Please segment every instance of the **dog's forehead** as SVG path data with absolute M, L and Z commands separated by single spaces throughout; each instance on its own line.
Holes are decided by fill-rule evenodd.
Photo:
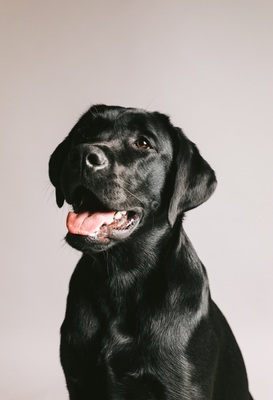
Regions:
M 162 121 L 161 117 L 166 117 L 158 113 L 154 113 L 139 109 L 116 107 L 107 107 L 100 111 L 96 109 L 96 113 L 91 109 L 86 113 L 83 116 L 75 127 L 74 134 L 80 134 L 95 140 L 98 139 L 104 141 L 119 140 L 123 140 L 133 135 L 135 137 L 144 136 L 149 138 L 155 142 L 159 148 L 166 149 L 172 147 L 172 142 L 170 133 Z

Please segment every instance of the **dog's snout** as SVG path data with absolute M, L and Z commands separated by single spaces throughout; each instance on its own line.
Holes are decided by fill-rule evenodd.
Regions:
M 105 168 L 108 164 L 108 160 L 103 150 L 97 146 L 93 145 L 83 144 L 84 145 L 79 145 L 75 147 L 70 151 L 68 159 L 70 164 L 72 168 L 80 168 L 78 167 L 86 168 L 86 167 L 94 170 L 99 170 Z

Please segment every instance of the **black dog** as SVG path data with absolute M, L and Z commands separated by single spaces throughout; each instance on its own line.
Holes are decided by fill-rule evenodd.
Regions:
M 57 204 L 60 208 L 65 201 L 74 207 L 67 217 L 68 233 L 66 239 L 69 244 L 84 253 L 71 278 L 66 315 L 61 330 L 61 359 L 71 400 L 168 400 L 249 400 L 248 382 L 242 357 L 234 337 L 223 315 L 211 299 L 206 272 L 183 229 L 182 224 L 184 212 L 196 207 L 208 199 L 215 189 L 216 181 L 214 172 L 199 153 L 195 145 L 187 139 L 180 129 L 173 126 L 166 115 L 131 108 L 97 105 L 88 110 L 51 156 L 49 167 L 50 179 L 56 189 Z

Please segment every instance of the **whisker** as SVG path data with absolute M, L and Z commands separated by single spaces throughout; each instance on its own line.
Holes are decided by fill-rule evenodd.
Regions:
M 123 179 L 121 181 L 121 179 L 117 177 L 117 180 L 120 182 L 124 183 L 129 186 L 133 186 L 130 182 Z M 143 180 L 142 182 L 142 186 L 143 185 L 147 188 L 150 186 Z
M 125 181 L 121 181 L 119 178 L 117 179 L 121 188 L 132 196 L 132 197 L 136 199 L 143 205 L 143 203 L 141 199 L 139 198 L 128 189 L 122 184 L 120 183 L 124 183 L 123 182 L 129 185 L 131 183 L 129 183 Z
M 43 193 L 46 198 L 47 198 L 47 202 L 51 201 L 52 197 L 54 197 L 54 191 L 55 189 L 53 187 L 50 182 L 47 182 L 44 189 L 43 188 Z
M 143 202 L 135 195 L 126 188 L 124 186 L 123 189 L 124 190 L 130 194 L 131 196 L 135 198 L 143 205 Z
M 145 111 L 148 111 L 149 108 L 152 103 L 153 103 L 157 96 L 154 96 L 148 104 L 147 107 L 144 108 Z

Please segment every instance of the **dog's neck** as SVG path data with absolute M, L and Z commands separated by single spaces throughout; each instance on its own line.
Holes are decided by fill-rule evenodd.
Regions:
M 146 282 L 148 286 L 152 286 L 155 291 L 160 290 L 163 296 L 165 291 L 170 293 L 170 289 L 180 297 L 185 299 L 191 303 L 191 307 L 198 307 L 202 296 L 209 296 L 206 272 L 187 236 L 182 227 L 182 221 L 179 221 L 171 230 L 167 223 L 159 224 L 151 229 L 146 231 L 135 240 L 129 240 L 125 243 L 115 245 L 106 252 L 97 254 L 95 264 L 93 257 L 89 260 L 92 264 L 98 285 L 112 298 L 113 305 L 126 304 L 125 298 L 133 298 L 133 302 L 138 302 L 143 295 L 143 282 Z

